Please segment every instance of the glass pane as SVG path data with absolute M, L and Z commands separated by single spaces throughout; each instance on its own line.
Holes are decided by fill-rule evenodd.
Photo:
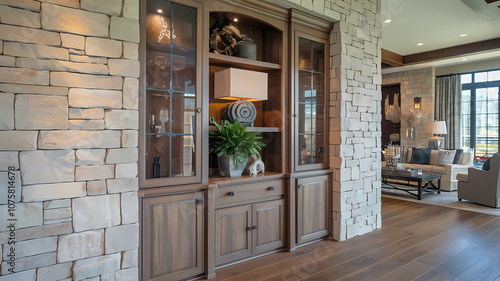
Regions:
M 170 138 L 166 135 L 146 135 L 146 141 L 148 145 L 145 156 L 146 174 L 146 179 L 168 177 L 169 173 L 169 166 L 170 144 Z
M 475 73 L 474 76 L 474 82 L 476 83 L 480 82 L 484 82 L 487 81 L 487 72 L 478 72 L 480 73 Z
M 324 138 L 322 134 L 318 135 L 299 135 L 299 164 L 302 165 L 319 163 L 323 163 L 324 159 Z
M 195 171 L 194 159 L 195 159 L 194 139 L 194 135 L 189 136 L 172 136 L 172 148 L 178 148 L 176 149 L 172 149 L 171 160 L 172 165 L 171 170 L 171 177 L 184 176 L 193 176 Z
M 305 122 L 304 120 L 299 118 L 298 121 L 298 133 L 300 134 L 304 134 L 305 132 Z M 298 115 L 301 116 L 305 116 L 306 106 L 306 104 L 304 103 L 299 103 L 298 106 Z
M 500 70 L 495 70 L 497 71 L 492 71 L 488 72 L 488 81 L 499 81 L 500 79 Z
M 170 41 L 171 26 L 170 13 L 171 3 L 167 1 L 159 0 L 147 0 L 147 4 L 146 27 L 147 25 L 146 34 L 146 40 L 168 44 Z
M 461 110 L 462 114 L 469 114 L 470 112 L 470 102 L 462 102 L 461 106 Z
M 312 155 L 311 154 L 311 135 L 303 135 L 299 136 L 299 164 L 302 165 L 315 163 L 311 160 Z
M 476 101 L 483 101 L 487 100 L 487 89 L 485 88 L 478 88 L 480 89 L 476 89 Z
M 321 43 L 316 42 L 312 42 L 312 48 L 313 56 L 312 54 L 313 66 L 313 71 L 321 73 L 324 73 L 325 65 L 324 66 L 325 60 L 325 45 Z
M 147 108 L 146 111 L 148 115 L 146 116 L 148 124 L 147 128 L 146 133 L 151 134 L 165 134 L 170 132 L 170 122 L 172 119 L 170 109 L 170 95 L 168 92 L 160 91 L 156 91 L 148 90 L 146 96 L 146 104 Z
M 172 35 L 173 43 L 177 46 L 181 46 L 196 49 L 196 31 L 197 17 L 195 8 L 189 7 L 175 3 L 172 4 L 173 16 L 173 37 Z
M 311 47 L 312 41 L 307 39 L 301 38 L 299 38 L 299 55 L 298 53 L 299 59 L 299 69 L 310 70 L 311 68 Z
M 146 55 L 146 88 L 167 89 L 170 87 L 170 54 L 169 50 L 166 52 L 148 51 Z
M 187 97 L 182 93 L 174 93 L 172 96 L 172 106 L 171 104 L 173 121 L 172 126 L 172 133 L 177 134 L 188 134 L 190 135 L 195 133 L 195 127 L 194 123 L 195 113 L 195 101 L 193 97 L 187 96 Z
M 196 127 L 195 121 L 196 95 L 196 59 L 197 9 L 161 0 L 148 0 L 147 5 L 146 32 L 147 41 L 145 66 L 146 70 L 146 146 L 145 150 L 146 179 L 182 176 L 193 176 L 195 172 L 195 152 L 194 148 Z M 173 23 L 169 20 L 172 14 Z
M 464 74 L 462 75 L 461 76 L 461 83 L 464 84 L 471 83 L 472 81 L 472 74 Z
M 311 90 L 312 85 L 311 84 L 312 74 L 309 72 L 303 71 L 299 71 L 299 83 L 298 87 L 299 99 L 299 103 L 304 102 L 307 100 L 310 100 L 310 98 L 316 95 L 316 91 Z
M 462 90 L 462 96 L 461 100 L 464 101 L 470 101 L 471 97 L 471 91 L 469 90 Z
M 315 100 L 318 105 L 324 105 L 325 81 L 324 75 L 320 74 L 313 74 L 313 87 L 315 94 Z
M 492 88 L 488 88 L 488 99 L 491 100 L 498 100 L 498 98 L 499 88 L 497 87 L 490 87 Z
M 184 91 L 188 92 L 195 93 L 196 69 L 196 51 L 178 47 L 174 47 L 172 57 L 172 89 L 178 91 Z
M 494 114 L 498 113 L 498 100 L 491 100 L 493 101 L 489 101 L 487 105 L 488 107 L 488 113 L 496 113 Z

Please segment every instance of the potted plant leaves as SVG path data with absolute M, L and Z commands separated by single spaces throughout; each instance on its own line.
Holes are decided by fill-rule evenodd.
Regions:
M 214 123 L 218 130 L 219 131 L 210 131 L 210 147 L 212 147 L 211 152 L 216 153 L 219 159 L 219 166 L 225 176 L 235 177 L 237 176 L 241 176 L 248 160 L 248 156 L 251 154 L 257 155 L 260 159 L 260 155 L 259 151 L 265 144 L 260 141 L 262 138 L 259 132 L 250 132 L 246 131 L 248 125 L 242 126 L 237 119 L 234 123 L 227 122 L 226 120 L 224 125 L 220 125 L 215 122 Z

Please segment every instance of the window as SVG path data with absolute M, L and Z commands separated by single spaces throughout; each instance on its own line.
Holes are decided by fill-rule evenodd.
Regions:
M 461 115 L 462 125 L 461 131 L 462 135 L 462 145 L 475 148 L 475 154 L 479 156 L 490 156 L 499 151 L 499 129 L 500 125 L 499 121 L 500 117 L 499 102 L 500 76 L 500 70 L 494 70 L 490 71 L 482 71 L 480 72 L 461 74 L 462 94 Z

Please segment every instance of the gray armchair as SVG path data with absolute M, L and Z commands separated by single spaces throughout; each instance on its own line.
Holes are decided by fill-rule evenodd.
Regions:
M 495 154 L 491 159 L 489 171 L 470 168 L 468 170 L 468 174 L 467 178 L 460 176 L 457 177 L 458 181 L 458 198 L 461 202 L 462 199 L 474 202 L 480 204 L 496 208 L 500 208 L 500 154 Z

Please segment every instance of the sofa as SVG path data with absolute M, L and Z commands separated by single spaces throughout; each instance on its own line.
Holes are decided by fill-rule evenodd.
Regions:
M 473 162 L 474 154 L 473 149 L 465 148 L 464 147 L 463 152 L 459 159 L 457 164 L 444 164 L 438 165 L 439 150 L 431 150 L 430 159 L 429 164 L 419 164 L 411 163 L 412 155 L 412 150 L 410 147 L 400 160 L 403 163 L 398 163 L 398 166 L 407 169 L 422 169 L 423 172 L 432 173 L 438 173 L 442 174 L 441 183 L 441 190 L 448 191 L 453 191 L 457 190 L 458 181 L 456 177 L 458 173 L 466 173 L 469 167 L 473 167 Z
M 470 201 L 495 208 L 500 208 L 500 154 L 494 154 L 491 160 L 489 170 L 480 170 L 472 168 L 468 169 L 468 173 L 460 174 L 457 176 L 458 180 L 458 198 L 461 202 L 462 199 Z

